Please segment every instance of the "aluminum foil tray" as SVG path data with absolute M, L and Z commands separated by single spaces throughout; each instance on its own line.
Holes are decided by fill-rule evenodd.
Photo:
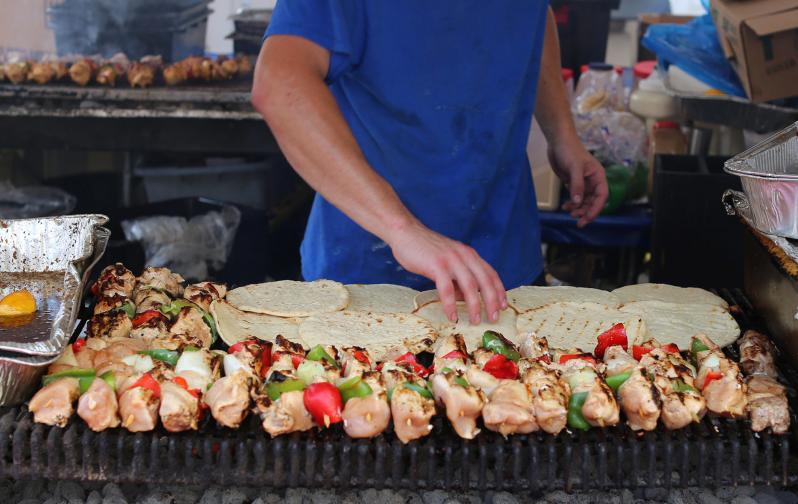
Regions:
M 108 220 L 102 215 L 79 215 L 59 217 L 0 221 L 0 296 L 18 289 L 29 289 L 37 299 L 37 311 L 31 319 L 21 324 L 0 324 L 0 351 L 47 357 L 57 356 L 63 351 L 72 332 L 80 306 L 82 291 L 90 270 L 103 253 L 107 242 L 108 232 L 99 227 Z
M 751 221 L 755 228 L 766 234 L 798 239 L 798 121 L 757 145 L 732 158 L 725 163 L 724 168 L 726 172 L 740 177 L 745 196 L 738 195 L 738 199 L 744 199 L 749 209 Z

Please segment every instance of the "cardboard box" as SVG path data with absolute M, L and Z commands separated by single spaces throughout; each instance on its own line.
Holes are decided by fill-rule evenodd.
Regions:
M 766 101 L 798 95 L 798 4 L 798 0 L 711 0 L 711 11 L 724 52 L 735 68 L 750 99 L 755 102 Z

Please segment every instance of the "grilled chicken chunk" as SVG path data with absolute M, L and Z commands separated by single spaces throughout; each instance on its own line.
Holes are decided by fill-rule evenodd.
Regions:
M 489 373 L 485 372 L 476 365 L 473 364 L 468 366 L 465 376 L 468 382 L 475 387 L 485 393 L 486 397 L 490 397 L 493 393 L 496 387 L 502 382 Z
M 137 314 L 152 310 L 157 310 L 162 306 L 167 305 L 171 302 L 171 298 L 165 293 L 155 289 L 149 288 L 138 288 L 135 293 L 133 299 L 136 309 Z
M 122 306 L 128 298 L 122 295 L 116 294 L 109 295 L 103 295 L 97 299 L 93 311 L 93 315 L 109 312 Z
M 776 379 L 777 373 L 774 361 L 774 357 L 775 349 L 773 343 L 763 334 L 753 330 L 748 330 L 744 334 L 738 341 L 740 356 L 740 366 L 746 375 L 763 374 Z
M 130 378 L 119 390 L 124 390 L 119 397 L 119 415 L 122 421 L 121 426 L 131 432 L 138 432 L 151 431 L 156 427 L 158 418 L 158 412 L 160 401 L 151 390 L 141 387 L 126 388 L 134 378 Z
M 637 367 L 632 371 L 630 376 L 618 389 L 619 400 L 627 419 L 627 423 L 632 430 L 639 430 L 650 431 L 654 429 L 660 416 L 661 402 L 659 391 L 645 375 L 642 367 Z
M 581 359 L 571 359 L 564 364 L 556 366 L 561 371 L 571 390 L 571 395 L 588 392 L 582 407 L 583 418 L 591 425 L 601 427 L 616 425 L 620 418 L 620 409 L 613 392 L 599 375 L 594 365 Z
M 482 411 L 482 415 L 485 427 L 506 437 L 511 434 L 526 434 L 537 431 L 539 427 L 535 417 L 532 395 L 528 385 L 514 380 L 502 380 L 500 384 L 494 389 Z
M 653 382 L 660 393 L 662 400 L 661 418 L 666 428 L 672 430 L 683 428 L 692 422 L 699 422 L 706 413 L 706 403 L 696 387 L 694 381 L 694 369 L 677 353 L 667 352 L 661 348 L 656 348 L 641 358 L 640 363 L 653 378 Z
M 74 404 L 80 395 L 79 381 L 74 378 L 63 378 L 52 382 L 38 390 L 29 403 L 28 409 L 33 413 L 35 422 L 62 427 L 66 426 L 67 422 L 74 412 Z
M 344 372 L 344 377 L 356 376 L 360 376 L 364 373 L 371 371 L 373 368 L 373 362 L 366 348 L 356 347 L 343 347 L 340 355 L 341 359 L 341 366 Z
M 467 356 L 468 356 L 463 336 L 460 334 L 449 334 L 438 338 L 434 345 L 434 356 L 433 365 L 434 369 L 439 370 L 446 368 L 458 371 L 466 371 L 468 367 L 466 363 Z
M 210 282 L 203 282 L 195 284 L 189 285 L 185 290 L 183 294 L 184 298 L 196 304 L 206 311 L 209 311 L 212 301 L 223 299 L 228 291 L 226 285 Z
M 345 404 L 342 414 L 344 429 L 348 436 L 355 438 L 372 438 L 382 433 L 389 425 L 391 418 L 391 410 L 387 400 L 387 395 L 380 372 L 369 371 L 362 374 L 362 379 L 372 388 L 372 394 L 364 397 L 357 397 L 349 399 Z
M 532 361 L 543 358 L 550 357 L 548 342 L 545 337 L 539 337 L 534 333 L 528 333 L 523 336 L 519 349 L 521 356 Z
M 102 349 L 95 351 L 93 362 L 93 367 L 99 371 L 107 369 L 109 365 L 121 364 L 122 359 L 131 355 L 135 355 L 148 348 L 146 342 L 142 340 L 126 338 L 116 338 L 107 340 Z M 85 352 L 89 347 L 88 341 L 86 346 L 77 353 Z
M 183 292 L 182 284 L 184 280 L 179 274 L 171 272 L 169 269 L 157 267 L 146 267 L 137 280 L 137 288 L 156 288 L 165 291 L 172 297 L 179 297 Z
M 777 434 L 782 434 L 788 431 L 790 423 L 790 417 L 785 388 L 772 377 L 762 374 L 746 377 L 748 409 L 750 417 L 752 431 L 759 432 L 769 427 Z
M 610 376 L 633 371 L 639 364 L 629 353 L 620 346 L 616 345 L 610 347 L 605 350 L 604 359 L 604 363 L 606 364 L 605 375 Z
M 113 311 L 99 314 L 92 317 L 89 322 L 87 332 L 89 338 L 127 338 L 132 330 L 132 325 L 131 321 L 123 311 Z
M 447 416 L 457 434 L 464 439 L 472 439 L 481 431 L 475 426 L 485 404 L 485 397 L 483 393 L 470 385 L 465 387 L 455 382 L 459 372 L 453 372 L 445 374 L 436 374 L 431 378 L 433 393 L 437 402 L 445 407 Z
M 746 415 L 746 386 L 742 378 L 738 365 L 726 357 L 706 335 L 700 334 L 695 336 L 692 340 L 698 340 L 706 346 L 708 350 L 696 352 L 693 357 L 699 365 L 696 379 L 696 383 L 706 401 L 707 409 L 717 415 L 735 418 L 740 418 Z M 691 343 L 691 348 L 695 347 Z
M 264 431 L 274 437 L 293 432 L 307 431 L 315 427 L 311 416 L 304 406 L 304 391 L 290 391 L 282 394 L 277 401 L 272 401 L 266 394 L 256 397 L 256 408 L 260 415 Z
M 110 428 L 117 427 L 120 423 L 118 412 L 119 408 L 116 393 L 112 387 L 104 380 L 98 377 L 94 379 L 86 392 L 79 399 L 78 404 L 77 413 L 90 429 L 96 432 L 100 432 Z
M 177 335 L 184 334 L 200 340 L 203 348 L 209 348 L 212 342 L 212 336 L 210 328 L 205 322 L 201 313 L 196 308 L 188 307 L 184 307 L 177 316 L 169 330 L 170 334 Z
M 559 371 L 549 368 L 538 362 L 530 362 L 523 358 L 518 364 L 525 363 L 524 369 L 521 374 L 521 381 L 529 386 L 533 399 L 533 405 L 536 420 L 543 431 L 557 435 L 567 424 L 567 407 L 570 394 L 570 388 L 567 382 L 563 380 Z
M 159 411 L 161 422 L 165 429 L 170 432 L 182 432 L 188 430 L 195 430 L 198 428 L 199 412 L 199 399 L 185 389 L 173 382 L 169 381 L 161 383 L 161 401 Z
M 136 283 L 136 279 L 132 272 L 125 267 L 120 263 L 108 266 L 101 271 L 96 282 L 92 286 L 91 291 L 99 296 L 109 296 L 118 295 L 126 297 L 130 297 L 133 293 Z
M 167 338 L 169 335 L 169 331 L 165 319 L 160 317 L 156 317 L 148 320 L 133 328 L 130 333 L 129 337 L 135 339 L 141 339 L 150 341 L 158 339 Z
M 246 416 L 250 406 L 250 396 L 251 376 L 244 371 L 239 371 L 231 376 L 226 376 L 217 380 L 205 394 L 202 399 L 209 408 L 214 419 L 222 426 L 233 428 L 238 428 Z

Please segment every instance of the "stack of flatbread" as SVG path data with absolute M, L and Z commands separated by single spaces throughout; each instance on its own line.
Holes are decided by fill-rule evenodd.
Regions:
M 374 357 L 381 360 L 409 351 L 418 352 L 429 348 L 438 335 L 429 322 L 413 314 L 416 291 L 405 287 L 385 284 L 363 285 L 346 285 L 326 279 L 311 282 L 281 281 L 250 285 L 230 290 L 225 300 L 213 303 L 211 310 L 223 341 L 229 345 L 250 338 L 273 341 L 279 334 L 308 348 L 320 344 L 342 346 L 360 346 L 368 348 Z

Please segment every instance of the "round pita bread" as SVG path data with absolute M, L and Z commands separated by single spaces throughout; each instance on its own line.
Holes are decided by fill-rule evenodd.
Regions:
M 431 290 L 423 291 L 416 294 L 414 301 L 414 308 L 417 309 L 431 302 L 435 301 L 439 301 L 439 297 L 438 293 L 436 289 Z
M 346 310 L 388 313 L 411 313 L 415 309 L 414 298 L 419 292 L 407 287 L 389 284 L 351 284 L 346 286 L 349 293 L 349 304 Z
M 661 344 L 674 343 L 681 349 L 688 349 L 692 337 L 699 333 L 705 334 L 718 345 L 722 347 L 731 344 L 736 341 L 740 333 L 739 326 L 726 309 L 711 304 L 693 304 L 671 303 L 661 301 L 652 300 L 627 303 L 620 308 L 622 312 L 638 315 L 643 318 L 648 329 L 649 337 L 656 338 Z
M 671 303 L 686 304 L 707 304 L 721 307 L 728 311 L 728 303 L 720 297 L 706 290 L 692 287 L 686 288 L 665 284 L 646 283 L 626 286 L 612 291 L 620 300 L 622 304 L 625 304 L 638 301 L 659 301 Z
M 216 300 L 211 304 L 210 312 L 214 319 L 220 338 L 229 346 L 241 341 L 252 338 L 273 342 L 277 335 L 281 335 L 294 342 L 299 342 L 299 319 L 283 318 L 270 315 L 240 311 L 225 301 Z
M 576 347 L 588 352 L 594 349 L 599 335 L 618 323 L 624 324 L 630 345 L 644 341 L 646 337 L 646 325 L 640 316 L 596 303 L 558 302 L 530 310 L 518 316 L 517 329 L 519 334 L 533 332 L 539 337 L 546 337 L 552 349 L 568 349 Z
M 621 304 L 617 296 L 608 291 L 598 289 L 567 286 L 521 286 L 507 292 L 508 304 L 514 308 L 517 312 L 521 313 L 553 303 L 560 302 L 588 302 L 600 304 L 612 308 L 618 308 Z
M 470 324 L 468 309 L 465 302 L 457 302 L 458 321 L 454 323 L 447 318 L 444 312 L 440 301 L 434 301 L 424 305 L 414 312 L 415 314 L 429 321 L 438 331 L 440 335 L 459 334 L 463 335 L 467 350 L 471 352 L 477 349 L 481 344 L 483 333 L 488 330 L 496 331 L 517 345 L 520 344 L 516 329 L 516 314 L 513 309 L 508 308 L 500 312 L 498 321 L 494 323 L 488 321 L 488 315 L 483 305 L 480 316 L 481 323 L 476 325 Z
M 285 280 L 279 281 L 248 285 L 228 291 L 226 299 L 229 303 L 240 310 L 250 312 L 267 314 L 282 317 L 305 317 L 317 314 L 338 311 L 347 307 L 349 300 L 349 294 L 343 284 L 328 280 L 319 280 L 311 282 L 305 282 Z
M 350 310 L 315 315 L 303 320 L 299 327 L 299 337 L 307 347 L 311 348 L 316 345 L 359 346 L 367 348 L 376 360 L 384 360 L 394 358 L 408 351 L 416 353 L 428 349 L 437 338 L 437 333 L 430 323 L 414 314 L 401 314 L 348 311 Z

